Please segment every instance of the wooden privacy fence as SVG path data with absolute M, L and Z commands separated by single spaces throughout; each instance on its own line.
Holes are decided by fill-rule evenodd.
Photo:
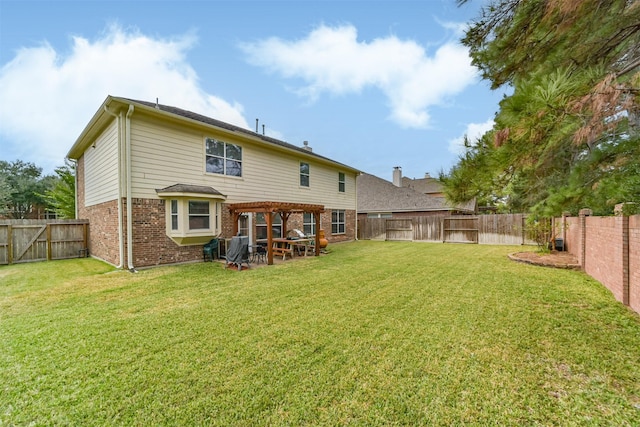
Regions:
M 479 218 L 474 216 L 451 216 L 442 219 L 442 240 L 446 243 L 478 243 L 478 223 Z
M 7 264 L 73 258 L 87 255 L 87 242 L 88 220 L 0 220 L 0 264 Z
M 536 245 L 535 241 L 527 238 L 525 226 L 526 214 L 493 214 L 474 216 L 469 215 L 449 216 L 443 215 L 421 216 L 388 219 L 382 218 L 364 218 L 358 220 L 358 238 L 364 240 L 402 240 L 467 243 L 520 245 L 527 244 Z

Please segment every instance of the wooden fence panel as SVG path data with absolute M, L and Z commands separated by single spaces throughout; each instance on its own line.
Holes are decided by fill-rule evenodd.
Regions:
M 478 217 L 472 216 L 452 216 L 443 218 L 443 241 L 449 243 L 479 243 L 478 234 Z
M 444 216 L 439 215 L 437 216 L 423 216 L 415 217 L 413 221 L 414 229 L 414 233 L 413 240 L 420 241 L 429 241 L 440 242 L 443 240 L 442 233 L 442 223 Z
M 535 241 L 528 239 L 524 228 L 526 219 L 526 214 L 494 214 L 490 215 L 470 216 L 419 216 L 400 219 L 405 222 L 411 219 L 413 237 L 409 240 L 405 234 L 403 240 L 494 244 L 517 245 L 536 245 Z M 388 235 L 387 229 L 390 219 L 364 218 L 358 221 L 358 238 L 363 240 L 376 239 L 386 239 Z M 392 228 L 404 228 L 394 221 Z
M 412 220 L 411 218 L 404 218 L 400 219 L 386 219 L 386 240 L 393 241 L 409 241 L 413 240 L 413 236 L 414 234 Z
M 88 221 L 84 220 L 0 220 L 0 264 L 7 264 L 69 258 L 74 258 L 86 255 Z
M 366 240 L 386 240 L 386 218 L 366 218 L 358 220 L 358 231 L 359 239 Z
M 42 261 L 47 259 L 47 240 L 46 231 L 47 227 L 45 223 L 44 225 L 13 225 L 12 230 L 11 241 L 13 257 L 12 263 L 35 261 Z
M 86 248 L 86 230 L 87 224 L 50 224 L 50 248 L 49 252 L 51 260 L 79 257 L 80 251 Z
M 11 233 L 11 225 L 7 224 L 0 224 L 0 265 L 6 264 L 10 264 L 11 252 L 10 254 L 9 236 Z
M 479 231 L 479 243 L 490 244 L 522 245 L 523 244 L 534 244 L 536 243 L 526 238 L 525 228 L 526 214 L 497 214 L 495 215 L 488 215 L 480 216 L 478 225 Z

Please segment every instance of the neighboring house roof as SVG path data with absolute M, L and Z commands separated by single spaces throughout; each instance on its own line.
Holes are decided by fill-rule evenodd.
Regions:
M 358 196 L 357 205 L 357 209 L 358 213 L 409 212 L 442 211 L 454 211 L 475 212 L 475 200 L 463 205 L 451 206 L 444 197 L 439 197 L 421 193 L 411 188 L 399 187 L 390 182 L 366 173 L 362 173 L 357 180 L 357 192 Z
M 404 187 L 411 188 L 418 192 L 425 194 L 442 194 L 444 190 L 443 184 L 438 180 L 434 178 L 430 177 L 421 178 L 417 179 L 413 179 L 406 177 L 402 177 L 402 186 Z
M 262 142 L 278 148 L 297 152 L 311 158 L 339 166 L 343 169 L 357 173 L 359 170 L 315 153 L 307 147 L 301 147 L 234 125 L 183 109 L 171 106 L 150 102 L 126 98 L 116 97 L 109 95 L 87 125 L 69 151 L 67 157 L 71 159 L 78 159 L 89 146 L 92 139 L 113 117 L 108 111 L 109 108 L 117 108 L 126 110 L 127 106 L 132 106 L 136 109 L 141 109 L 150 114 L 186 121 L 196 122 L 198 124 L 218 128 L 229 132 L 240 133 L 258 143 Z

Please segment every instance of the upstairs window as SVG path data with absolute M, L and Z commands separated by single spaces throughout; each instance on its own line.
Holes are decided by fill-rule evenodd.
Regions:
M 341 172 L 339 172 L 338 175 L 338 191 L 344 193 L 345 191 L 345 174 Z
M 310 171 L 308 163 L 300 162 L 300 186 L 305 187 L 309 187 L 310 179 L 309 171 Z
M 206 138 L 206 172 L 231 176 L 242 177 L 242 147 L 238 145 L 228 143 L 211 138 Z

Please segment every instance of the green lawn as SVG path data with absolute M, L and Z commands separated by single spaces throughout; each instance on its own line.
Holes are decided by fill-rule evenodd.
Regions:
M 615 301 L 608 290 L 581 272 L 544 268 L 511 262 L 506 255 L 523 248 L 490 246 L 366 241 L 329 246 L 330 254 L 242 272 L 225 270 L 221 264 L 198 264 L 148 269 L 131 275 L 89 258 L 0 267 L 0 425 L 243 425 L 496 425 L 640 425 L 640 317 Z

